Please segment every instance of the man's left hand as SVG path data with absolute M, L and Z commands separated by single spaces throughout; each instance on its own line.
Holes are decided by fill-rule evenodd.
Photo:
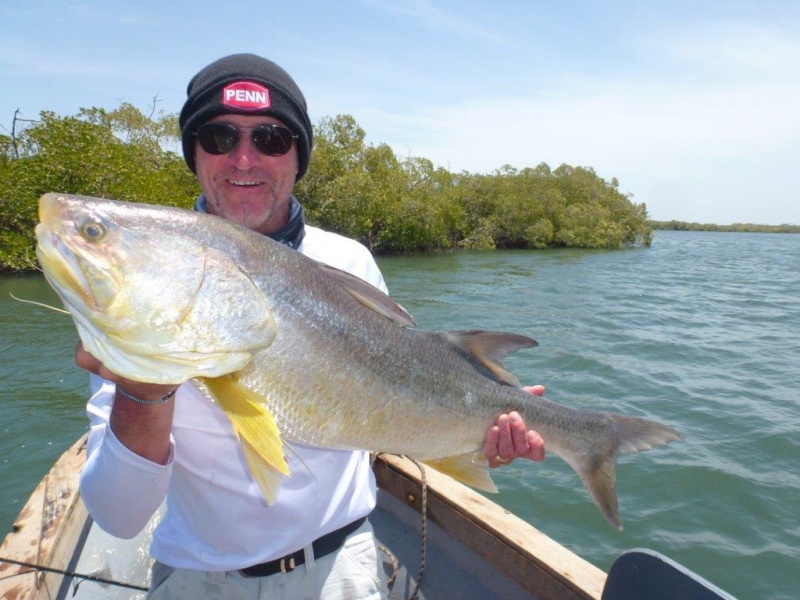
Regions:
M 512 411 L 511 413 L 499 415 L 495 423 L 487 430 L 483 449 L 490 467 L 494 468 L 512 461 L 516 458 L 524 458 L 535 461 L 542 461 L 545 457 L 545 447 L 544 440 L 537 432 L 527 429 L 523 420 L 519 413 Z M 541 385 L 522 387 L 527 392 L 540 396 L 544 396 L 545 388 Z

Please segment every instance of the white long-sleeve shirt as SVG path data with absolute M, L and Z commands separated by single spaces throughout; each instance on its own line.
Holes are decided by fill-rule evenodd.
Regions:
M 150 554 L 160 562 L 174 567 L 212 571 L 232 570 L 271 560 L 305 547 L 318 537 L 371 513 L 376 501 L 376 488 L 367 452 L 337 451 L 295 444 L 287 455 L 292 475 L 283 479 L 277 501 L 268 507 L 250 473 L 231 424 L 219 406 L 207 400 L 190 382 L 181 386 L 176 393 L 170 455 L 167 465 L 156 464 L 130 451 L 115 436 L 108 424 L 114 397 L 114 384 L 92 375 L 93 394 L 87 406 L 90 422 L 87 461 L 81 476 L 81 493 L 90 513 L 101 528 L 118 537 L 132 537 L 141 531 L 166 498 L 167 512 L 155 531 Z M 310 257 L 356 275 L 386 292 L 386 287 L 376 263 L 367 249 L 353 240 L 306 225 L 306 234 L 299 251 Z

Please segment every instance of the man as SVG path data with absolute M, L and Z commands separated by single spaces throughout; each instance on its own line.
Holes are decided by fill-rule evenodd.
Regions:
M 188 382 L 177 388 L 131 381 L 112 374 L 78 344 L 76 364 L 92 372 L 94 393 L 88 404 L 91 426 L 86 463 L 81 480 L 81 493 L 92 516 L 102 528 L 122 538 L 137 535 L 166 498 L 167 511 L 155 532 L 150 552 L 155 559 L 149 598 L 385 598 L 388 593 L 370 524 L 365 519 L 377 502 L 368 453 L 320 449 L 296 444 L 288 459 L 294 475 L 284 480 L 276 502 L 268 507 L 249 473 L 239 442 L 225 414 Z M 293 185 L 307 172 L 312 146 L 312 129 L 303 95 L 291 77 L 274 63 L 253 54 L 227 56 L 204 68 L 190 81 L 180 119 L 184 158 L 197 177 L 202 191 L 195 207 L 263 233 L 311 257 L 347 271 L 386 291 L 382 276 L 368 250 L 356 242 L 304 224 L 302 208 L 292 194 Z M 542 461 L 545 446 L 537 433 L 527 431 L 518 414 L 502 415 L 487 431 L 484 450 L 492 466 L 520 457 Z M 542 395 L 542 386 L 528 389 Z

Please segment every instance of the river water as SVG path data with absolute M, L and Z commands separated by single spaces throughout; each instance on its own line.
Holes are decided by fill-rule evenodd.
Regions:
M 623 550 L 645 546 L 666 554 L 741 599 L 791 599 L 800 595 L 800 252 L 800 235 L 657 231 L 650 249 L 463 252 L 443 255 L 381 258 L 379 262 L 393 296 L 413 314 L 424 329 L 484 329 L 514 331 L 535 337 L 540 346 L 509 357 L 505 363 L 525 384 L 546 384 L 548 398 L 574 406 L 612 410 L 659 420 L 679 430 L 686 439 L 663 448 L 621 458 L 617 473 L 623 533 L 608 527 L 569 467 L 554 456 L 539 464 L 517 462 L 494 473 L 501 492 L 491 498 L 604 570 Z M 0 277 L 0 534 L 9 530 L 19 509 L 52 462 L 87 427 L 83 409 L 87 385 L 86 376 L 71 363 L 76 338 L 70 318 L 12 300 L 9 295 L 52 304 L 57 301 L 40 276 Z

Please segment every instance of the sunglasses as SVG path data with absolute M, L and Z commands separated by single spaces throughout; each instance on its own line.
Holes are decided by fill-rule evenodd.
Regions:
M 243 130 L 229 124 L 213 122 L 201 125 L 195 133 L 200 145 L 205 152 L 214 155 L 222 155 L 231 152 L 239 144 Z M 294 142 L 298 137 L 288 128 L 280 125 L 264 124 L 251 129 L 250 134 L 253 145 L 261 153 L 268 156 L 282 156 L 289 152 Z

